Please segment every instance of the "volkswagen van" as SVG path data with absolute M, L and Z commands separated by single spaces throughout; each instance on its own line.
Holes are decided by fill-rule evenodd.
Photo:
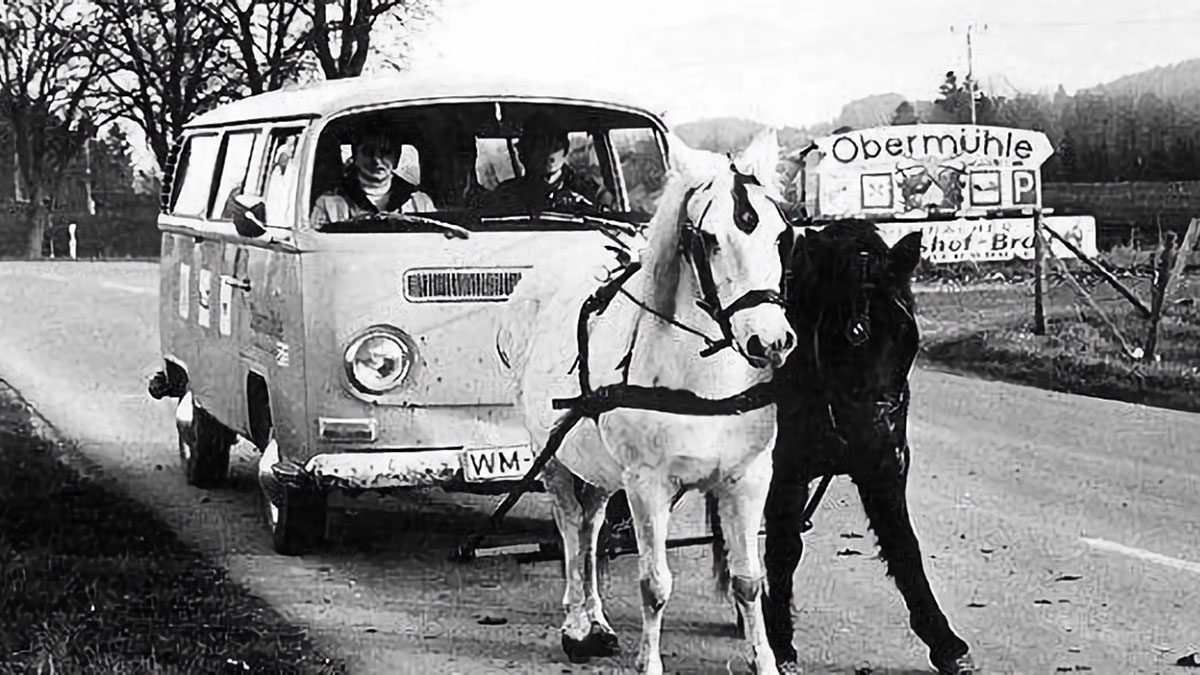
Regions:
M 321 544 L 325 533 L 330 494 L 436 487 L 449 491 L 496 493 L 510 490 L 533 462 L 527 436 L 494 360 L 494 321 L 522 273 L 547 254 L 587 239 L 606 244 L 615 233 L 635 231 L 649 221 L 668 166 L 665 124 L 659 115 L 613 94 L 502 83 L 408 77 L 353 78 L 249 97 L 200 115 L 186 125 L 165 173 L 161 207 L 160 328 L 164 369 L 151 380 L 152 395 L 175 398 L 181 467 L 189 485 L 215 487 L 228 477 L 231 445 L 244 438 L 261 452 L 258 470 L 264 518 L 276 552 L 293 555 Z M 501 183 L 523 175 L 518 141 L 525 121 L 535 115 L 553 120 L 569 137 L 568 165 L 576 177 L 602 187 L 612 199 L 565 208 L 488 207 L 486 196 Z M 398 157 L 391 175 L 428 197 L 403 208 L 327 209 L 316 219 L 318 201 L 355 179 L 355 144 L 366 130 L 392 138 Z

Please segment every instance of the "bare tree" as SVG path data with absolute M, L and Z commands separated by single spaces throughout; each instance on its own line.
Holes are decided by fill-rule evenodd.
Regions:
M 409 18 L 421 15 L 429 9 L 429 4 L 423 0 L 313 0 L 311 7 L 312 26 L 308 42 L 327 80 L 361 76 L 371 49 L 371 40 L 377 24 L 381 19 L 388 21 L 391 28 L 401 27 Z M 335 5 L 334 11 L 330 11 L 330 5 Z
M 236 71 L 248 94 L 257 94 L 277 89 L 297 79 L 307 68 L 305 59 L 311 22 L 305 11 L 308 0 L 221 0 L 214 2 L 196 2 L 218 30 L 228 54 L 231 67 Z M 323 0 L 310 0 L 317 3 Z
M 10 125 L 15 143 L 19 178 L 28 202 L 26 212 L 28 223 L 27 253 L 30 258 L 41 258 L 43 238 L 65 170 L 98 128 L 112 119 L 112 113 L 96 105 L 93 94 L 110 63 L 100 47 L 101 42 L 94 28 L 96 19 L 92 6 L 67 0 L 7 0 L 0 8 L 0 117 Z
M 223 32 L 213 17 L 203 9 L 207 3 L 202 0 L 175 0 L 167 4 L 156 0 L 94 0 L 99 10 L 106 46 L 121 67 L 105 76 L 106 94 L 119 114 L 141 127 L 160 167 L 165 167 L 170 148 L 185 123 L 197 114 L 235 97 L 240 89 L 229 56 L 222 52 Z
M 142 127 L 160 168 L 166 168 L 170 149 L 185 124 L 196 115 L 226 100 L 273 90 L 312 76 L 332 79 L 361 75 L 372 47 L 372 33 L 383 19 L 390 33 L 403 26 L 408 19 L 425 11 L 433 0 L 153 0 L 95 0 L 104 28 L 105 44 L 122 67 L 105 77 L 106 91 L 121 115 Z

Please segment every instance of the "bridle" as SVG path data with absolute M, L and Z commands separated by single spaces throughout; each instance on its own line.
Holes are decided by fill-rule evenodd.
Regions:
M 763 304 L 773 304 L 786 310 L 785 295 L 790 266 L 790 253 L 794 238 L 792 228 L 776 203 L 786 226 L 779 245 L 782 270 L 779 289 L 754 289 L 747 291 L 727 306 L 722 307 L 710 264 L 710 250 L 701 226 L 713 203 L 710 200 L 695 223 L 688 216 L 687 207 L 697 191 L 710 189 L 712 181 L 703 186 L 690 188 L 685 194 L 678 224 L 682 254 L 696 273 L 701 297 L 696 304 L 716 322 L 722 333 L 722 338 L 715 341 L 705 337 L 708 346 L 699 353 L 703 357 L 708 357 L 733 344 L 731 320 L 735 313 Z M 742 174 L 732 167 L 735 178 L 735 202 L 745 198 L 747 184 L 761 185 L 754 176 Z M 757 225 L 757 214 L 750 210 L 744 213 L 735 213 L 735 221 L 740 230 L 750 235 Z M 696 334 L 700 333 L 670 319 L 674 324 Z
M 853 297 L 849 316 L 842 335 L 853 351 L 864 347 L 871 338 L 870 296 L 878 288 L 877 284 L 869 279 L 868 268 L 870 253 L 866 251 L 859 251 L 855 262 L 858 291 Z M 817 388 L 818 395 L 828 415 L 831 432 L 845 448 L 851 443 L 838 417 L 837 410 L 842 402 L 836 387 L 829 387 L 825 383 L 833 379 L 822 358 L 820 341 L 821 327 L 824 317 L 823 313 L 818 315 L 812 326 L 814 378 L 820 384 Z M 899 397 L 886 396 L 873 402 L 875 421 L 888 420 L 908 404 L 909 394 L 907 386 L 899 386 Z M 899 298 L 891 299 L 905 316 L 915 322 L 912 313 Z

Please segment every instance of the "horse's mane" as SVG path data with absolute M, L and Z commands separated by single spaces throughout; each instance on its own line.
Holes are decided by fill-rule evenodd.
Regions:
M 675 169 L 669 172 L 654 215 L 648 225 L 648 241 L 642 259 L 653 290 L 652 307 L 657 314 L 672 319 L 676 311 L 676 298 L 681 271 L 680 258 L 680 229 L 681 213 L 685 206 L 685 200 L 690 189 L 699 185 L 700 180 Z

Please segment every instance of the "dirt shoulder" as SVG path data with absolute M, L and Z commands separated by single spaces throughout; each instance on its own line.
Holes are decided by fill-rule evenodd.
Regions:
M 0 672 L 213 673 L 345 673 L 343 664 L 319 652 L 307 635 L 181 540 L 148 508 L 85 477 L 65 462 L 70 452 L 40 437 L 26 405 L 12 388 L 0 381 L 0 520 Z

